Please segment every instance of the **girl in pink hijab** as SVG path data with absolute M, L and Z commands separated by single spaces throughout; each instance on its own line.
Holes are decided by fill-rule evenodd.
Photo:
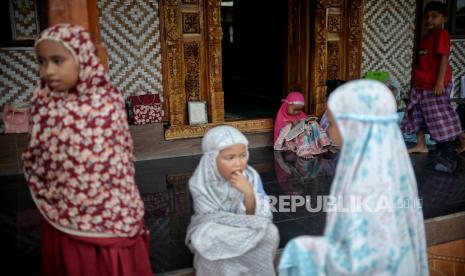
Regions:
M 317 155 L 326 151 L 325 147 L 330 145 L 330 140 L 319 124 L 313 120 L 309 120 L 304 126 L 304 131 L 297 136 L 291 139 L 287 136 L 293 127 L 302 120 L 307 120 L 307 115 L 303 112 L 305 104 L 304 96 L 299 92 L 290 92 L 284 100 L 276 116 L 274 134 L 274 150 L 287 150 L 295 152 L 300 158 L 309 159 L 316 155 Z

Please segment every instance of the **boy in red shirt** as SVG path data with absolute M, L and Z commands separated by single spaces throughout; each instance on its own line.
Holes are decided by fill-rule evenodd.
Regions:
M 453 156 L 454 150 L 454 142 L 457 136 L 462 132 L 459 119 L 456 113 L 453 109 L 450 103 L 450 95 L 452 87 L 451 69 L 448 58 L 450 53 L 450 40 L 449 33 L 441 27 L 447 22 L 447 9 L 445 3 L 435 1 L 427 3 L 424 13 L 424 20 L 425 26 L 428 32 L 423 38 L 420 45 L 418 55 L 418 62 L 414 70 L 412 78 L 413 84 L 408 106 L 401 124 L 402 131 L 406 133 L 416 133 L 418 144 L 409 150 L 410 153 L 424 153 L 428 152 L 424 137 L 425 131 L 429 132 L 431 136 L 437 143 L 437 147 L 440 153 L 440 157 L 444 157 Z M 449 168 L 449 170 L 455 170 L 455 168 Z

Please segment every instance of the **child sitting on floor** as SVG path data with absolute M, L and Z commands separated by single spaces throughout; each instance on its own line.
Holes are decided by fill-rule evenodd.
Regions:
M 247 164 L 249 157 L 247 138 L 238 130 L 230 126 L 223 125 L 213 128 L 207 132 L 202 141 L 203 156 L 193 175 L 189 181 L 189 188 L 194 205 L 194 213 L 187 231 L 186 244 L 194 254 L 194 267 L 197 275 L 275 275 L 273 262 L 279 242 L 279 234 L 277 228 L 272 222 L 272 216 L 268 197 L 265 193 L 259 174 Z
M 326 134 L 314 118 L 308 118 L 304 111 L 304 96 L 299 92 L 290 92 L 283 102 L 276 116 L 274 132 L 274 150 L 289 150 L 295 152 L 300 158 L 309 159 L 316 155 L 326 152 L 325 147 L 330 145 L 330 141 Z M 291 139 L 286 139 L 288 134 L 296 124 L 297 124 L 302 120 L 308 120 L 304 125 L 304 131 L 297 136 Z

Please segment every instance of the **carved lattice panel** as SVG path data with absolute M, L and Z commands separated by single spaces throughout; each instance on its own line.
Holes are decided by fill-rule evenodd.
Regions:
M 196 42 L 188 42 L 184 44 L 184 56 L 186 72 L 185 86 L 187 97 L 189 101 L 196 101 L 200 100 L 200 43 Z
M 328 42 L 328 64 L 327 79 L 341 79 L 340 74 L 340 49 L 339 42 Z
M 187 33 L 185 34 L 192 33 L 200 33 L 200 23 L 199 14 L 197 13 L 184 13 L 182 14 L 183 20 L 183 33 Z
M 350 1 L 346 0 L 318 0 L 316 8 L 314 39 L 315 39 L 312 72 L 313 112 L 320 116 L 325 110 L 326 90 L 326 80 L 331 79 L 341 79 L 345 80 L 359 78 L 360 74 L 361 50 L 361 24 L 362 0 L 354 0 Z

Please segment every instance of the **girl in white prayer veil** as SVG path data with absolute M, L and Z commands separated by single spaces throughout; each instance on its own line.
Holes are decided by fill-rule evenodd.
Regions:
M 328 132 L 333 142 L 342 146 L 335 176 L 331 187 L 330 198 L 337 203 L 332 205 L 332 210 L 327 209 L 326 225 L 323 236 L 303 236 L 290 241 L 286 246 L 281 258 L 279 267 L 280 275 L 408 275 L 428 275 L 428 270 L 423 215 L 419 204 L 417 186 L 413 169 L 397 121 L 395 99 L 386 86 L 379 82 L 370 80 L 356 80 L 340 86 L 330 97 L 328 106 L 330 123 Z
M 247 165 L 249 155 L 248 150 L 248 140 L 241 132 L 230 126 L 222 125 L 209 130 L 203 139 L 202 144 L 203 155 L 198 166 L 189 181 L 189 187 L 194 203 L 194 213 L 187 231 L 186 244 L 194 254 L 194 265 L 197 275 L 275 275 L 273 263 L 275 252 L 279 244 L 279 236 L 277 228 L 272 222 L 272 215 L 268 198 L 264 191 L 260 176 L 251 166 Z

